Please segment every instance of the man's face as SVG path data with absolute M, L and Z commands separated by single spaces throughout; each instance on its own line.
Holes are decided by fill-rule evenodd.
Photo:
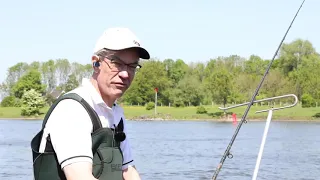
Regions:
M 128 89 L 135 75 L 135 68 L 138 64 L 139 56 L 137 50 L 131 49 L 126 50 L 118 51 L 112 55 L 108 55 L 107 57 L 101 57 L 100 67 L 100 71 L 97 77 L 97 81 L 100 92 L 102 96 L 107 98 L 116 99 L 122 96 L 124 92 Z

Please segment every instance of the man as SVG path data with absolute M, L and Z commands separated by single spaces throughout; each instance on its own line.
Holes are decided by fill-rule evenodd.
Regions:
M 104 128 L 111 128 L 115 129 L 120 122 L 123 123 L 123 131 L 126 135 L 127 132 L 123 109 L 116 104 L 116 100 L 122 96 L 129 87 L 134 78 L 136 69 L 140 67 L 139 63 L 139 59 L 149 59 L 150 56 L 147 50 L 140 46 L 140 42 L 136 36 L 128 29 L 124 28 L 111 28 L 106 30 L 98 40 L 94 49 L 92 60 L 93 73 L 90 79 L 84 78 L 81 86 L 67 93 L 76 93 L 88 103 L 94 110 Z M 34 161 L 38 164 L 34 166 L 34 175 L 40 178 L 42 173 L 46 180 L 50 175 L 51 171 L 46 169 L 47 164 L 52 164 L 52 160 L 46 160 L 45 156 L 48 146 L 48 136 L 55 155 L 56 160 L 64 175 L 58 175 L 63 176 L 68 180 L 93 180 L 98 178 L 93 176 L 93 171 L 100 176 L 99 180 L 108 179 L 101 174 L 106 173 L 115 173 L 117 167 L 113 164 L 108 170 L 95 170 L 92 168 L 99 165 L 103 168 L 99 161 L 96 165 L 93 161 L 102 156 L 101 164 L 106 162 L 109 156 L 111 160 L 118 159 L 111 155 L 118 152 L 114 149 L 110 150 L 109 147 L 103 147 L 97 150 L 94 157 L 92 150 L 93 144 L 96 140 L 92 141 L 93 124 L 87 111 L 80 103 L 72 99 L 62 99 L 55 107 L 48 118 L 43 130 L 43 134 L 39 133 L 39 142 L 41 140 L 39 147 L 39 151 L 34 157 Z M 120 144 L 121 153 L 123 157 L 120 168 L 123 179 L 128 180 L 140 180 L 139 174 L 135 168 L 128 136 L 127 134 Z M 40 160 L 36 161 L 38 157 L 42 157 L 41 162 L 49 161 L 46 165 L 43 164 L 38 166 Z M 33 145 L 33 151 L 35 152 L 34 148 L 39 146 Z M 36 138 L 31 143 L 35 144 Z M 101 143 L 94 146 L 103 144 Z

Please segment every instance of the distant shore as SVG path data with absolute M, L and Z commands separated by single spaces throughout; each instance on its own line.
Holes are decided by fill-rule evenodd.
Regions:
M 224 116 L 222 111 L 218 110 L 218 106 L 211 106 L 204 106 L 206 111 L 206 112 L 201 114 L 197 113 L 197 107 L 192 106 L 176 108 L 177 107 L 160 106 L 156 108 L 156 113 L 154 109 L 150 110 L 146 110 L 145 106 L 122 106 L 124 111 L 125 116 L 128 121 L 203 121 L 226 122 L 232 122 L 232 114 L 236 115 L 237 122 L 240 121 L 245 110 L 245 107 L 236 108 L 231 111 L 228 111 L 228 117 Z M 303 108 L 299 106 L 294 107 L 286 109 L 273 112 L 272 121 L 295 122 L 313 122 L 320 121 L 320 107 L 308 108 Z M 0 107 L 0 120 L 42 120 L 50 107 L 46 107 L 41 110 L 41 114 L 38 116 L 28 117 L 24 117 L 20 115 L 21 109 L 18 107 Z M 266 121 L 268 114 L 266 113 L 260 113 L 256 114 L 255 111 L 263 109 L 268 109 L 268 106 L 252 106 L 252 107 L 247 116 L 247 120 L 252 122 L 257 121 Z M 315 118 L 315 116 L 318 112 L 318 118 Z
M 222 122 L 227 122 L 231 123 L 233 122 L 232 120 L 222 119 L 170 119 L 154 118 L 142 119 L 138 119 L 126 118 L 127 121 L 203 121 Z M 272 119 L 272 121 L 281 122 L 320 122 L 320 119 Z M 24 120 L 37 121 L 41 121 L 44 119 L 42 118 L 38 118 L 34 117 L 34 118 L 27 117 L 11 118 L 7 118 L 1 117 L 0 120 Z M 267 120 L 265 119 L 249 119 L 246 121 L 251 122 L 263 122 Z M 241 120 L 241 117 L 240 119 L 237 119 L 238 124 Z

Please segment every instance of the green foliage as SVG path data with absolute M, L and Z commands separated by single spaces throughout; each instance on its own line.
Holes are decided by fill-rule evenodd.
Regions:
M 45 103 L 49 106 L 51 106 L 54 102 L 56 100 L 55 96 L 54 98 L 51 94 L 46 94 L 45 99 Z
M 55 72 L 57 68 L 56 69 L 56 64 L 58 61 L 58 59 L 56 63 L 54 60 L 48 60 L 46 63 L 45 61 L 41 67 L 42 76 L 46 85 L 47 89 L 49 92 L 54 89 L 57 85 L 57 80 L 56 76 L 57 76 Z
M 308 58 L 316 53 L 314 48 L 311 43 L 307 40 L 298 39 L 289 44 L 283 44 L 281 48 L 280 53 L 279 64 L 282 69 L 283 73 L 286 74 L 295 70 L 299 69 L 299 67 L 302 63 L 303 62 L 303 58 Z
M 4 98 L 1 102 L 1 107 L 20 107 L 20 103 L 19 99 L 18 99 L 14 96 L 8 96 Z
M 22 102 L 21 115 L 24 116 L 36 116 L 40 115 L 40 109 L 45 106 L 45 101 L 43 97 L 42 97 L 40 93 L 33 89 L 31 89 L 27 91 L 24 91 L 22 98 Z
M 206 114 L 207 112 L 207 111 L 204 106 L 198 106 L 197 109 L 196 113 L 199 114 Z
M 207 61 L 203 59 L 198 62 L 191 62 L 188 64 L 181 59 L 165 59 L 161 61 L 157 59 L 153 59 L 141 62 L 142 68 L 136 74 L 131 86 L 120 100 L 122 104 L 135 105 L 145 105 L 149 102 L 154 102 L 155 96 L 154 88 L 158 87 L 158 103 L 167 106 L 181 107 L 217 104 L 225 106 L 232 103 L 242 103 L 250 100 L 270 61 L 269 59 L 263 59 L 257 55 L 253 54 L 248 58 L 244 58 L 237 55 L 232 55 L 224 57 L 220 56 Z M 293 93 L 297 95 L 305 108 L 315 106 L 316 102 L 320 103 L 320 55 L 315 50 L 311 43 L 306 40 L 298 39 L 289 43 L 284 43 L 267 76 L 259 92 L 257 99 L 259 99 Z M 42 95 L 51 93 L 52 90 L 59 88 L 67 92 L 77 87 L 83 77 L 89 77 L 92 73 L 92 67 L 90 63 L 82 65 L 76 62 L 71 63 L 66 59 L 50 60 L 44 62 L 33 62 L 29 64 L 20 62 L 13 66 L 8 68 L 6 80 L 0 86 L 1 95 L 4 97 L 11 95 L 19 99 L 25 90 L 34 89 Z M 48 105 L 54 100 L 46 97 Z M 307 94 L 303 98 L 302 94 Z
M 188 66 L 183 60 L 179 59 L 174 62 L 171 61 L 171 68 L 170 65 L 167 68 L 169 78 L 171 79 L 173 83 L 178 83 L 184 76 L 188 70 Z
M 166 88 L 170 87 L 171 83 L 168 78 L 164 64 L 158 60 L 150 60 L 147 62 L 143 62 L 142 67 L 137 73 L 133 82 L 131 86 L 128 90 L 123 99 L 129 103 L 130 104 L 138 105 L 137 104 L 143 105 L 148 102 L 150 101 L 154 101 L 155 93 L 153 89 L 157 87 L 159 89 L 158 98 L 158 102 L 160 103 L 166 100 L 164 96 L 163 97 L 163 92 Z
M 185 106 L 182 99 L 180 98 L 176 98 L 174 101 L 173 106 L 178 108 L 179 107 L 185 107 Z
M 38 71 L 34 70 L 30 70 L 29 72 L 20 78 L 17 82 L 12 88 L 12 92 L 14 96 L 20 99 L 25 91 L 27 91 L 33 89 L 38 92 L 42 94 L 43 93 L 45 93 L 45 84 L 44 86 L 41 82 L 41 75 Z
M 57 76 L 59 76 L 55 79 L 60 83 L 57 83 L 61 85 L 66 84 L 67 79 L 66 78 L 67 76 L 68 78 L 69 80 L 70 76 L 68 77 L 68 75 L 69 74 L 71 69 L 69 61 L 66 59 L 57 59 L 54 64 L 54 71 L 56 75 Z M 71 77 L 74 78 L 76 77 Z
M 232 73 L 228 71 L 227 67 L 223 65 L 223 60 L 220 60 L 216 61 L 212 60 L 212 64 L 213 62 L 214 64 L 212 71 L 213 71 L 205 80 L 205 86 L 206 88 L 212 96 L 216 103 L 220 103 L 224 105 L 224 107 L 227 103 L 232 93 L 233 85 L 232 81 L 233 75 Z
M 68 79 L 65 85 L 65 92 L 68 92 L 74 89 L 79 86 L 79 82 L 77 81 L 76 76 L 75 74 L 72 74 L 68 76 Z
M 12 86 L 17 82 L 19 78 L 23 76 L 25 74 L 29 67 L 27 63 L 23 62 L 20 62 L 15 65 L 9 68 L 8 71 L 6 80 L 6 84 L 9 91 L 11 91 Z
M 219 118 L 223 116 L 224 116 L 224 112 L 218 111 L 220 112 L 208 113 L 208 114 L 213 117 L 218 117 Z
M 302 107 L 304 108 L 313 107 L 315 106 L 315 102 L 313 98 L 310 94 L 303 94 L 302 97 Z
M 320 113 L 316 113 L 316 114 L 311 117 L 317 118 L 320 118 Z
M 155 103 L 153 102 L 148 102 L 146 105 L 146 110 L 151 110 L 155 108 Z
M 219 112 L 208 113 L 208 115 L 210 115 L 212 117 L 219 118 L 224 117 L 228 115 L 229 115 L 229 116 L 233 114 L 233 112 L 227 112 L 217 111 Z

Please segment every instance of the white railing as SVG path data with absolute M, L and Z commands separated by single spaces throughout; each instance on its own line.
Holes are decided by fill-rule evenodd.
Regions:
M 296 95 L 292 94 L 288 94 L 288 95 L 279 96 L 253 101 L 253 103 L 256 103 L 278 99 L 290 97 L 294 97 L 295 101 L 291 104 L 286 106 L 274 108 L 273 107 L 269 109 L 262 110 L 256 111 L 256 113 L 267 112 L 268 112 L 267 120 L 266 123 L 263 135 L 262 140 L 259 151 L 253 175 L 252 180 L 256 180 L 258 173 L 261 161 L 264 148 L 270 124 L 272 117 L 273 111 L 289 108 L 293 107 L 298 103 L 298 99 Z M 220 111 L 221 110 L 227 111 L 226 110 L 242 106 L 248 105 L 251 102 L 245 102 L 247 103 L 238 104 L 233 106 L 225 107 L 226 108 L 219 107 Z

